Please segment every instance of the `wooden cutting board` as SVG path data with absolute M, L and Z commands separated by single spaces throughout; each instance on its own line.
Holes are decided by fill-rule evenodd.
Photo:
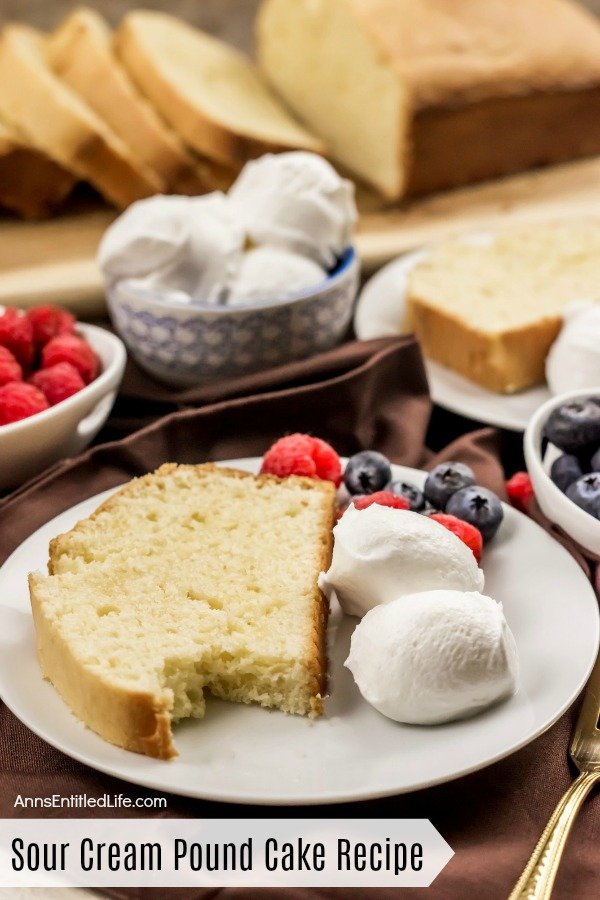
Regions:
M 478 230 L 509 223 L 600 213 L 600 157 L 436 195 L 396 208 L 383 208 L 379 199 L 359 190 L 360 219 L 356 241 L 365 274 L 370 273 L 399 254 L 457 232 Z M 115 216 L 115 211 L 103 208 L 67 214 L 48 221 L 32 223 L 0 218 L 0 303 L 24 306 L 48 302 L 66 305 L 83 317 L 99 313 L 105 308 L 101 277 L 95 262 L 95 253 L 102 233 Z

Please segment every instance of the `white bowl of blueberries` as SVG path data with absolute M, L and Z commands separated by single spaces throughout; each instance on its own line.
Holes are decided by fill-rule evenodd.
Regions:
M 542 405 L 530 421 L 524 436 L 525 459 L 539 506 L 546 517 L 585 549 L 594 553 L 600 552 L 600 385 L 597 390 L 574 391 L 559 395 Z

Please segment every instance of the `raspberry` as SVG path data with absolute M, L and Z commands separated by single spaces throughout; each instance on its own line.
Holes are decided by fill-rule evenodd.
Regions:
M 44 347 L 42 351 L 42 368 L 49 368 L 60 362 L 68 362 L 79 372 L 85 384 L 89 383 L 97 376 L 99 369 L 99 359 L 90 345 L 77 335 L 67 334 L 61 334 L 51 339 Z
M 339 456 L 329 444 L 321 439 L 317 438 L 312 438 L 313 444 L 313 458 L 316 465 L 317 473 L 318 477 L 324 480 L 332 481 L 336 486 L 340 485 L 342 478 L 341 462 Z
M 52 338 L 60 334 L 68 333 L 73 334 L 75 326 L 75 317 L 69 312 L 59 307 L 49 305 L 33 307 L 26 312 L 27 317 L 32 325 L 34 342 L 38 348 L 43 346 Z
M 29 383 L 35 385 L 45 396 L 51 406 L 55 405 L 78 392 L 86 386 L 78 370 L 73 367 L 70 363 L 62 362 L 48 368 L 39 370 L 29 379 Z
M 3 346 L 0 345 L 0 386 L 13 382 L 18 382 L 22 381 L 22 369 L 12 353 Z
M 530 503 L 534 496 L 534 492 L 530 476 L 527 472 L 521 471 L 513 475 L 506 483 L 506 488 L 509 499 L 512 505 L 519 510 L 526 513 Z
M 0 425 L 7 424 L 18 421 L 50 408 L 48 402 L 43 394 L 33 385 L 20 382 L 14 382 L 0 387 Z
M 374 504 L 385 506 L 401 510 L 408 510 L 411 506 L 405 497 L 396 495 L 390 491 L 382 490 L 369 495 L 359 496 L 353 498 L 352 503 L 357 510 L 363 510 Z
M 284 477 L 291 475 L 302 475 L 319 479 L 332 481 L 337 487 L 340 483 L 342 476 L 341 463 L 339 457 L 333 448 L 323 440 L 304 434 L 296 433 L 284 437 L 275 442 L 263 457 L 261 472 Z
M 429 517 L 443 526 L 453 533 L 467 546 L 471 549 L 478 563 L 480 562 L 483 549 L 483 538 L 481 532 L 474 526 L 452 515 L 441 513 L 433 513 Z
M 13 308 L 7 308 L 0 316 L 0 344 L 9 350 L 24 369 L 30 368 L 34 354 L 33 331 L 31 323 L 26 315 Z

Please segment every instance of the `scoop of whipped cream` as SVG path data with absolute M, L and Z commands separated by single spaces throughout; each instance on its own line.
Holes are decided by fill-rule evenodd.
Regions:
M 471 715 L 504 698 L 511 696 L 517 689 L 519 668 L 516 644 L 499 603 L 477 592 L 435 590 L 406 596 L 370 610 L 357 626 L 352 636 L 350 654 L 345 664 L 350 670 L 363 697 L 382 714 L 398 722 L 420 725 L 438 724 Z
M 186 216 L 189 201 L 187 197 L 157 195 L 153 197 L 133 203 L 111 224 L 104 234 L 98 249 L 98 262 L 106 280 L 110 282 L 125 278 L 142 278 L 171 264 L 181 252 L 187 240 L 188 232 Z
M 352 182 L 340 178 L 333 167 L 321 157 L 305 151 L 270 155 L 248 163 L 227 195 L 220 192 L 198 197 L 158 195 L 131 205 L 108 229 L 99 246 L 98 261 L 108 287 L 121 283 L 132 290 L 158 292 L 166 302 L 240 305 L 253 302 L 285 300 L 292 295 L 319 285 L 350 244 L 352 228 L 357 218 Z
M 361 617 L 375 606 L 388 603 L 405 594 L 444 588 L 466 591 L 478 591 L 483 588 L 484 577 L 471 550 L 456 536 L 438 523 L 418 513 L 400 510 L 374 504 L 360 511 L 351 504 L 334 528 L 334 546 L 330 569 L 319 577 L 319 587 L 328 598 L 336 596 L 345 613 Z
M 312 153 L 299 151 L 279 154 L 268 154 L 247 164 L 228 193 L 239 218 L 253 242 L 258 245 L 266 244 L 284 248 L 311 258 L 327 270 L 331 269 L 350 244 L 352 229 L 357 220 L 353 183 L 340 177 L 327 161 Z
M 98 262 L 108 283 L 124 280 L 132 281 L 136 288 L 160 291 L 179 301 L 187 297 L 210 303 L 219 302 L 227 291 L 228 284 L 236 275 L 242 263 L 246 236 L 225 195 L 219 191 L 199 197 L 169 196 L 158 195 L 132 204 L 107 230 L 99 247 Z
M 576 303 L 567 308 L 563 328 L 550 350 L 546 362 L 546 376 L 551 392 L 557 394 L 573 390 L 600 387 L 600 303 Z
M 244 255 L 239 270 L 228 286 L 227 304 L 234 306 L 274 299 L 282 300 L 315 287 L 326 279 L 326 272 L 320 265 L 312 260 L 282 248 L 265 246 L 248 250 Z

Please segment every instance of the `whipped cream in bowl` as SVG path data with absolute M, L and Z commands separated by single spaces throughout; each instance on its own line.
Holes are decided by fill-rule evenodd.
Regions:
M 359 262 L 350 237 L 357 216 L 352 183 L 340 177 L 329 163 L 314 154 L 300 152 L 267 156 L 248 164 L 228 194 L 217 192 L 199 197 L 156 196 L 133 204 L 105 233 L 97 257 L 104 276 L 111 319 L 135 360 L 154 377 L 174 386 L 193 386 L 228 377 L 237 377 L 330 349 L 342 339 L 349 325 L 358 288 Z
M 231 202 L 254 244 L 281 247 L 312 259 L 327 270 L 331 269 L 351 242 L 352 230 L 357 220 L 353 183 L 339 176 L 331 164 L 315 154 L 307 152 L 291 152 L 279 154 L 269 154 L 247 164 L 229 192 Z
M 229 283 L 226 303 L 230 306 L 247 305 L 260 302 L 272 297 L 280 301 L 300 295 L 317 286 L 324 285 L 328 277 L 325 269 L 313 260 L 285 249 L 272 246 L 258 246 L 247 251 L 235 276 Z

